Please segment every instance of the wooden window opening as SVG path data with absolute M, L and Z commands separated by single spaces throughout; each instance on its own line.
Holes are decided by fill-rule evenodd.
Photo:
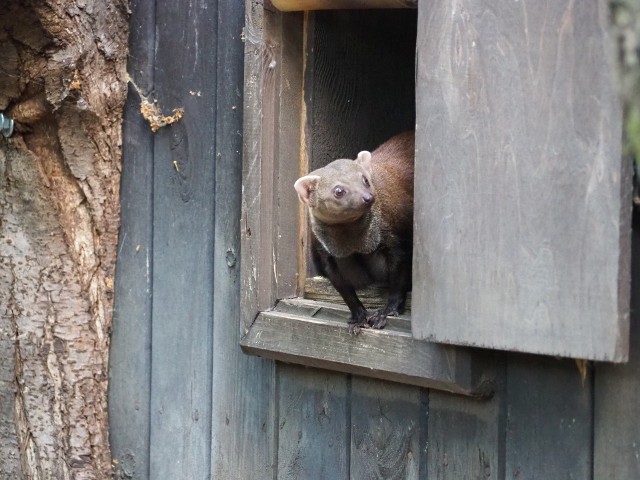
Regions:
M 374 149 L 393 135 L 415 127 L 415 72 L 416 10 L 331 11 L 286 13 L 248 9 L 246 66 L 243 252 L 242 348 L 245 352 L 284 361 L 380 378 L 474 396 L 487 396 L 493 389 L 491 354 L 415 340 L 411 334 L 410 312 L 392 320 L 384 330 L 364 330 L 357 336 L 348 335 L 348 311 L 326 279 L 314 277 L 308 259 L 308 237 L 306 211 L 300 207 L 293 185 L 298 177 L 337 158 L 353 158 L 362 149 Z M 384 293 L 374 289 L 358 293 L 368 309 L 383 301 Z
M 522 9 L 505 10 L 494 0 L 472 0 L 456 11 L 448 0 L 431 1 L 417 10 L 285 12 L 247 2 L 245 73 L 245 110 L 243 178 L 241 344 L 245 352 L 283 361 L 353 373 L 480 397 L 491 394 L 495 377 L 495 356 L 483 347 L 600 360 L 625 361 L 628 348 L 630 225 L 630 165 L 621 160 L 621 120 L 607 48 L 606 17 L 597 13 L 603 2 L 594 0 L 548 13 L 549 18 L 526 14 Z M 413 312 L 392 320 L 384 330 L 363 330 L 359 336 L 348 335 L 348 311 L 326 280 L 315 278 L 308 263 L 306 213 L 300 206 L 292 185 L 298 177 L 339 157 L 354 157 L 360 149 L 373 149 L 393 135 L 416 126 L 416 187 L 414 249 Z M 358 294 L 368 308 L 381 300 L 381 293 Z

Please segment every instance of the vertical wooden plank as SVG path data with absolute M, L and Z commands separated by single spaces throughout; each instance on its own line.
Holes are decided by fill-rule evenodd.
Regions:
M 622 362 L 628 354 L 628 279 L 630 207 L 630 180 L 627 162 L 621 162 L 621 114 L 612 73 L 606 1 L 542 1 L 468 0 L 456 3 L 424 1 L 420 6 L 417 66 L 416 219 L 413 288 L 424 294 L 414 296 L 413 310 L 421 313 L 422 321 L 414 321 L 414 336 L 441 342 Z
M 506 396 L 507 400 L 506 451 L 506 478 L 525 480 L 542 478 L 549 479 L 574 479 L 579 480 L 591 478 L 593 446 L 592 442 L 593 386 L 590 373 L 583 383 L 575 361 L 519 355 L 511 355 L 508 360 Z
M 140 115 L 140 96 L 135 87 L 130 86 L 124 114 L 123 137 L 123 155 L 121 185 L 121 221 L 116 271 L 113 325 L 110 348 L 109 375 L 109 416 L 111 449 L 117 474 L 124 478 L 149 479 L 151 360 L 151 303 L 153 242 L 152 237 L 153 135 L 147 123 Z M 155 33 L 155 2 L 133 0 L 131 6 L 128 73 L 135 84 L 146 95 L 153 89 L 153 80 Z
M 597 364 L 595 372 L 594 457 L 594 480 L 612 480 L 640 478 L 640 209 L 635 212 L 633 239 L 631 325 L 630 361 L 624 365 Z
M 274 362 L 244 355 L 239 348 L 240 332 L 238 328 L 240 287 L 240 219 L 242 163 L 242 92 L 244 47 L 241 36 L 244 19 L 244 3 L 233 0 L 225 0 L 218 3 L 217 98 L 216 141 L 215 208 L 213 361 L 211 479 L 247 478 L 259 480 L 273 477 L 274 467 L 275 391 Z
M 154 170 L 154 215 L 152 369 L 150 478 L 207 478 L 211 471 L 212 315 L 214 222 L 215 128 L 217 77 L 217 3 L 186 3 L 158 2 L 156 19 L 157 31 L 155 74 L 155 90 L 161 109 L 184 108 L 184 117 L 180 122 L 156 132 Z
M 500 380 L 493 397 L 488 400 L 472 399 L 431 390 L 429 394 L 429 417 L 427 431 L 428 438 L 427 461 L 427 478 L 441 480 L 478 479 L 501 479 L 505 478 L 505 455 L 504 446 L 505 432 L 504 371 L 499 376 Z
M 275 304 L 277 275 L 274 265 L 275 247 L 273 210 L 276 181 L 273 174 L 276 170 L 275 158 L 277 133 L 278 83 L 278 73 L 281 67 L 279 52 L 281 44 L 280 15 L 264 8 L 262 1 L 246 1 L 244 36 L 245 42 L 244 122 L 242 191 L 241 246 L 242 253 L 241 318 L 240 327 L 242 336 L 247 332 L 259 311 L 270 308 Z
M 426 391 L 416 387 L 353 376 L 352 381 L 351 412 L 351 450 L 350 479 L 412 479 L 416 480 L 426 478 L 426 438 L 423 434 L 427 427 L 427 400 Z
M 317 479 L 345 480 L 349 478 L 349 414 L 348 381 L 347 376 L 322 370 L 282 364 L 278 364 L 278 429 L 278 480 Z
M 280 68 L 278 83 L 279 112 L 277 121 L 278 134 L 276 158 L 280 160 L 275 163 L 276 170 L 275 175 L 278 207 L 274 213 L 274 219 L 276 223 L 275 237 L 276 247 L 276 255 L 274 267 L 276 271 L 276 298 L 284 298 L 296 295 L 297 287 L 298 264 L 296 252 L 291 250 L 291 246 L 296 245 L 299 227 L 296 214 L 299 209 L 299 199 L 292 186 L 299 176 L 297 167 L 302 152 L 300 135 L 302 118 L 303 90 L 303 78 L 304 14 L 300 13 L 280 14 L 278 24 L 281 31 L 281 43 L 279 55 Z

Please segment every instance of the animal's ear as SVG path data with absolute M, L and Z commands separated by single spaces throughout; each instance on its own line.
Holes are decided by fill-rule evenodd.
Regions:
M 371 159 L 372 157 L 370 152 L 368 151 L 361 151 L 358 155 L 355 161 L 363 168 L 366 170 L 369 175 L 371 175 Z
M 298 179 L 295 183 L 294 187 L 301 201 L 306 204 L 309 204 L 310 196 L 312 192 L 316 190 L 319 181 L 321 177 L 317 175 L 308 175 Z

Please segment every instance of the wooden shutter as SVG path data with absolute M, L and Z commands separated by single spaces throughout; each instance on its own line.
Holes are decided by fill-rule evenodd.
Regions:
M 616 96 L 612 56 L 614 49 L 607 32 L 608 3 L 604 0 L 568 1 L 434 0 L 419 2 L 417 57 L 417 114 L 414 275 L 412 320 L 414 337 L 440 342 L 602 360 L 623 361 L 627 359 L 629 318 L 630 194 L 630 162 L 621 158 L 621 110 Z

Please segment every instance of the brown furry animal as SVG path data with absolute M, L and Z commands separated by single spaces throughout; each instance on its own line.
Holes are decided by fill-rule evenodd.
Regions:
M 415 136 L 412 131 L 396 135 L 371 153 L 367 151 L 360 152 L 355 160 L 339 159 L 297 180 L 294 185 L 301 201 L 308 206 L 311 226 L 314 237 L 313 258 L 321 273 L 327 277 L 340 294 L 351 311 L 350 332 L 358 333 L 361 327 L 384 328 L 387 315 L 396 315 L 403 310 L 407 292 L 411 287 L 414 152 Z M 372 283 L 388 284 L 389 296 L 385 307 L 369 316 L 354 290 Z

